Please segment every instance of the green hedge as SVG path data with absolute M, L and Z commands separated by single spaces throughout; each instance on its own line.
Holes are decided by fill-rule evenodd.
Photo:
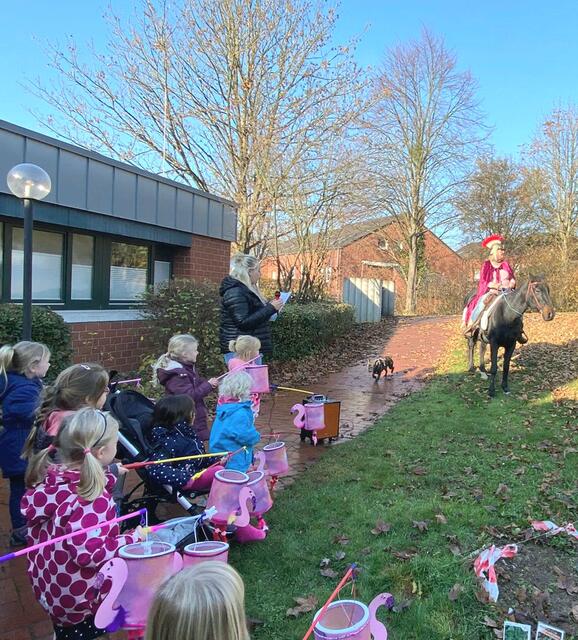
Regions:
M 321 350 L 333 341 L 348 332 L 352 327 L 355 321 L 354 310 L 352 306 L 344 304 L 325 302 L 317 302 L 305 304 L 287 304 L 273 325 L 273 342 L 274 348 L 273 359 L 282 361 L 300 358 Z
M 219 342 L 220 303 L 217 285 L 207 282 L 203 283 L 182 279 L 176 279 L 163 286 L 148 291 L 144 296 L 145 308 L 142 315 L 149 322 L 146 333 L 150 354 L 142 363 L 141 372 L 145 381 L 152 377 L 150 366 L 166 348 L 170 337 L 177 333 L 191 333 L 199 339 L 199 370 L 202 375 L 209 376 L 222 373 L 224 367 Z M 300 358 L 320 350 L 328 344 L 348 331 L 354 323 L 354 309 L 347 304 L 324 303 L 287 304 L 272 326 L 274 350 L 273 359 L 288 360 Z
M 51 349 L 51 366 L 46 377 L 48 381 L 54 379 L 59 372 L 70 365 L 72 353 L 71 338 L 70 330 L 60 315 L 45 307 L 32 306 L 32 340 L 46 344 Z M 1 304 L 0 309 L 0 345 L 13 344 L 21 340 L 22 332 L 22 306 L 14 304 Z
M 180 333 L 192 333 L 199 341 L 199 350 L 198 365 L 201 375 L 208 377 L 222 372 L 224 367 L 219 342 L 219 302 L 218 285 L 207 282 L 201 283 L 185 279 L 174 279 L 165 285 L 155 288 L 150 288 L 144 295 L 145 308 L 142 314 L 147 321 L 147 343 L 151 355 L 142 363 L 141 372 L 145 380 L 153 378 L 150 366 L 160 355 L 166 351 L 169 339 L 174 335 Z

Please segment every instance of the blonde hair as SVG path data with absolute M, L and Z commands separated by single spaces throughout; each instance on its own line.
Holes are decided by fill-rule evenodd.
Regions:
M 50 358 L 51 353 L 49 349 L 45 344 L 31 341 L 20 341 L 13 346 L 9 345 L 3 345 L 0 349 L 0 375 L 6 379 L 8 371 L 13 371 L 20 374 L 24 374 L 29 371 L 35 365 L 39 363 L 44 359 Z
M 77 410 L 88 404 L 94 406 L 108 386 L 109 380 L 108 373 L 101 365 L 94 363 L 83 363 L 73 365 L 65 369 L 58 375 L 53 384 L 46 387 L 43 392 L 41 404 L 34 425 L 29 434 L 23 449 L 22 458 L 26 459 L 33 454 L 38 431 L 43 425 L 51 412 L 55 410 Z
M 158 379 L 156 373 L 159 368 L 165 368 L 171 360 L 178 360 L 189 347 L 199 344 L 198 338 L 190 334 L 177 334 L 172 336 L 168 343 L 167 352 L 160 356 L 156 362 L 152 366 L 154 374 L 153 377 L 153 384 L 158 386 Z
M 111 415 L 92 408 L 84 408 L 64 420 L 54 441 L 54 447 L 58 450 L 63 464 L 80 468 L 80 479 L 77 490 L 78 496 L 90 502 L 101 496 L 106 485 L 106 478 L 104 470 L 101 464 L 94 454 L 95 451 L 118 439 L 118 423 Z M 43 481 L 50 463 L 51 446 L 32 456 L 29 462 L 25 479 L 27 487 L 31 487 Z
M 146 631 L 145 640 L 249 640 L 244 607 L 244 585 L 241 577 L 231 566 L 223 562 L 207 561 L 179 572 L 163 584 L 157 592 L 149 612 Z
M 219 385 L 219 395 L 223 397 L 232 398 L 236 398 L 242 401 L 249 400 L 253 381 L 250 375 L 244 371 L 240 371 L 232 374 L 227 374 L 222 380 Z
M 253 284 L 250 277 L 249 272 L 254 270 L 259 267 L 260 261 L 255 257 L 247 254 L 237 253 L 232 256 L 230 264 L 230 271 L 229 275 L 243 283 L 259 297 L 263 303 L 266 301 L 257 284 Z
M 231 340 L 228 346 L 230 352 L 234 352 L 237 356 L 243 360 L 248 360 L 252 357 L 258 354 L 261 347 L 261 343 L 259 339 L 255 337 L 247 335 L 240 335 L 235 340 Z

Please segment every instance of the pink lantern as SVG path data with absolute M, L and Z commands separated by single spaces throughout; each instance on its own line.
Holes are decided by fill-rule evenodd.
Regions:
M 284 442 L 277 442 L 271 443 L 263 447 L 263 452 L 265 456 L 266 468 L 267 473 L 272 476 L 281 476 L 286 474 L 289 469 L 286 446 Z
M 250 513 L 259 516 L 261 516 L 272 508 L 273 503 L 265 477 L 265 474 L 261 471 L 253 471 L 248 473 L 249 477 L 248 487 L 253 491 L 255 498 L 254 508 L 250 509 Z
M 249 365 L 243 370 L 249 374 L 253 381 L 251 389 L 251 393 L 269 393 L 270 389 L 268 371 L 268 365 Z
M 351 600 L 341 600 L 332 602 L 327 609 L 321 620 L 315 625 L 314 632 L 315 640 L 372 640 L 387 640 L 388 635 L 386 627 L 376 619 L 376 611 L 382 604 L 390 608 L 394 605 L 393 595 L 387 593 L 383 593 L 374 598 L 369 607 L 359 601 Z M 316 613 L 317 618 L 321 610 Z
M 128 575 L 125 583 L 118 596 L 116 604 L 121 606 L 125 612 L 125 621 L 123 626 L 141 628 L 145 626 L 150 606 L 156 592 L 162 583 L 182 568 L 182 557 L 176 551 L 175 546 L 167 542 L 155 541 L 130 544 L 120 548 L 119 555 L 126 563 L 128 570 Z
M 213 523 L 222 524 L 227 524 L 231 516 L 237 512 L 240 505 L 239 496 L 241 488 L 249 482 L 249 476 L 245 473 L 239 471 L 227 469 L 223 469 L 216 472 L 212 483 L 210 492 L 207 501 L 206 510 L 214 506 L 218 512 L 211 519 Z
M 221 541 L 202 541 L 186 545 L 183 551 L 183 561 L 184 567 L 195 565 L 207 560 L 221 561 L 226 563 L 228 559 L 229 544 Z
M 294 425 L 298 428 L 310 431 L 317 431 L 325 428 L 325 421 L 324 417 L 325 411 L 325 405 L 321 403 L 308 403 L 306 404 L 296 404 L 291 409 L 291 413 L 296 412 L 298 413 L 294 419 Z

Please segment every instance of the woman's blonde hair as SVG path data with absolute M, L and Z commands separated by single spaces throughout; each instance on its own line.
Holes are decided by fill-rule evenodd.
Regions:
M 13 346 L 9 345 L 3 345 L 0 349 L 0 375 L 6 379 L 8 371 L 13 371 L 20 374 L 24 374 L 44 359 L 50 358 L 51 353 L 48 347 L 41 343 L 29 341 L 20 341 Z
M 190 334 L 177 334 L 172 336 L 168 343 L 167 352 L 160 356 L 156 362 L 152 366 L 154 374 L 153 377 L 153 384 L 158 386 L 158 379 L 156 373 L 159 368 L 165 368 L 171 360 L 179 360 L 187 349 L 192 346 L 199 344 L 198 338 Z
M 255 337 L 247 335 L 242 335 L 229 342 L 229 351 L 235 353 L 240 359 L 246 360 L 259 353 L 261 347 L 261 343 L 259 339 Z
M 252 283 L 249 272 L 258 268 L 261 262 L 255 257 L 247 254 L 237 253 L 232 256 L 230 264 L 230 271 L 229 275 L 243 283 L 250 289 L 260 298 L 262 302 L 267 302 L 266 301 L 257 284 Z
M 163 584 L 157 592 L 149 612 L 145 640 L 249 640 L 244 605 L 244 584 L 239 574 L 228 564 L 215 561 L 207 561 L 179 572 Z
M 245 401 L 250 399 L 251 390 L 253 381 L 250 375 L 244 371 L 239 371 L 239 372 L 228 374 L 223 378 L 219 385 L 219 395 L 228 398 L 236 398 L 241 401 Z
M 83 363 L 73 365 L 65 369 L 58 375 L 53 384 L 46 387 L 43 392 L 41 404 L 36 417 L 34 425 L 29 434 L 23 449 L 22 458 L 29 458 L 33 453 L 38 432 L 45 422 L 51 412 L 58 410 L 76 410 L 88 405 L 95 406 L 97 401 L 107 388 L 109 381 L 108 373 L 101 365 L 94 363 Z
M 78 496 L 88 501 L 93 501 L 102 494 L 106 485 L 106 479 L 103 467 L 94 454 L 99 449 L 118 439 L 118 423 L 111 415 L 92 408 L 84 408 L 64 420 L 60 428 L 52 446 L 57 449 L 63 464 L 80 467 L 80 479 L 77 490 Z M 25 480 L 28 487 L 32 487 L 44 480 L 50 461 L 51 446 L 31 457 L 27 468 Z

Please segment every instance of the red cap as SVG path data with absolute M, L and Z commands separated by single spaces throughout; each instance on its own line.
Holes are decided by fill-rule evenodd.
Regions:
M 482 243 L 482 247 L 487 248 L 494 243 L 497 242 L 503 243 L 504 239 L 501 235 L 497 234 L 494 234 L 484 239 Z

